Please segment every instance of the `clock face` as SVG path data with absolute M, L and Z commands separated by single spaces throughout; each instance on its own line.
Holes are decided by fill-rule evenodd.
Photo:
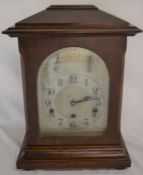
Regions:
M 41 135 L 56 134 L 103 134 L 107 127 L 108 97 L 109 78 L 107 69 L 105 64 L 101 58 L 96 54 L 86 49 L 75 47 L 67 47 L 69 48 L 64 48 L 57 51 L 45 58 L 39 69 L 37 85 L 38 93 L 39 126 Z

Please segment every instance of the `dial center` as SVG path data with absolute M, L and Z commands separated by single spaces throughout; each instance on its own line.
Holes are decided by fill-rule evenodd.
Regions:
M 71 87 L 66 87 L 64 88 L 57 94 L 55 102 L 56 102 L 56 109 L 58 112 L 60 114 L 66 117 L 71 114 L 74 113 L 77 115 L 79 114 L 81 109 L 80 108 L 81 103 L 77 105 L 76 101 L 77 101 L 82 98 L 83 98 L 83 96 L 87 95 L 87 91 L 83 88 L 75 86 Z

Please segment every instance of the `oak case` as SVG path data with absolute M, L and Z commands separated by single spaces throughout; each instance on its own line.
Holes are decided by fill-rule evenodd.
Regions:
M 55 10 L 55 12 L 64 14 L 65 8 L 74 13 L 72 20 L 74 20 L 69 24 L 67 20 L 69 16 L 61 18 L 63 23 L 57 18 L 58 24 L 52 16 L 51 20 L 55 22 L 46 24 L 46 15 L 37 16 L 35 19 L 42 21 L 38 23 L 33 20 L 17 23 L 17 28 L 10 28 L 3 33 L 5 33 L 11 36 L 18 36 L 19 52 L 20 50 L 23 77 L 24 97 L 25 104 L 26 124 L 26 133 L 20 153 L 17 162 L 17 167 L 25 170 L 36 169 L 67 169 L 88 168 L 92 169 L 97 168 L 116 168 L 121 169 L 130 166 L 131 162 L 121 134 L 120 126 L 121 112 L 122 92 L 123 84 L 124 64 L 126 48 L 127 35 L 133 35 L 142 31 L 135 27 L 129 26 L 129 24 L 121 20 L 119 22 L 114 19 L 110 25 L 106 25 L 106 21 L 107 13 L 102 16 L 103 11 L 95 12 L 99 15 L 95 24 L 89 23 L 87 21 L 83 21 L 79 15 L 82 10 L 88 12 L 91 10 L 99 10 L 93 6 L 51 6 L 50 11 Z M 40 66 L 46 57 L 57 50 L 67 47 L 78 47 L 87 49 L 94 52 L 102 58 L 106 65 L 109 72 L 110 81 L 109 88 L 108 124 L 104 135 L 97 135 L 93 134 L 87 135 L 86 134 L 82 135 L 49 135 L 41 137 L 39 133 L 37 90 L 37 77 Z M 73 22 L 78 15 L 78 23 Z M 105 19 L 100 20 L 104 15 L 105 15 Z M 90 20 L 94 20 L 94 15 Z M 115 21 L 117 25 L 113 25 Z
M 56 168 L 56 161 L 59 162 L 59 158 L 67 163 L 59 164 L 57 168 L 73 168 L 79 166 L 79 169 L 85 163 L 84 167 L 87 168 L 90 164 L 90 168 L 95 168 L 94 162 L 95 164 L 96 162 L 93 158 L 95 155 L 95 159 L 101 159 L 101 167 L 105 165 L 103 159 L 104 158 L 105 160 L 111 156 L 121 159 L 127 164 L 125 165 L 131 165 L 125 149 L 122 142 L 122 138 L 120 132 L 120 119 L 121 105 L 123 78 L 124 58 L 126 46 L 126 38 L 117 36 L 118 37 L 107 36 L 109 37 L 91 36 L 92 37 L 81 36 L 83 37 L 77 36 L 70 37 L 66 36 L 46 36 L 46 38 L 38 38 L 23 39 L 25 38 L 19 39 L 20 50 L 22 61 L 24 64 L 26 74 L 24 79 L 25 93 L 25 100 L 28 104 L 25 104 L 27 117 L 26 116 L 27 125 L 24 149 L 23 148 L 19 158 L 18 165 L 19 167 L 22 162 L 24 163 L 24 159 L 33 159 L 33 155 L 38 162 L 38 158 L 43 160 L 44 164 L 47 162 L 46 168 Z M 40 66 L 43 60 L 46 56 L 59 49 L 66 47 L 72 47 L 74 46 L 79 47 L 86 48 L 95 52 L 104 59 L 105 64 L 106 64 L 109 71 L 110 79 L 110 86 L 108 122 L 108 126 L 106 131 L 104 135 L 100 136 L 93 135 L 81 136 L 49 136 L 41 138 L 39 134 L 37 99 L 37 85 L 36 87 L 37 79 L 37 74 Z M 114 159 L 111 166 L 116 163 L 117 168 L 121 166 Z M 54 160 L 46 160 L 50 156 Z M 66 148 L 68 154 L 64 152 Z M 78 160 L 80 164 L 76 164 Z M 111 150 L 109 155 L 108 150 Z M 89 162 L 87 163 L 87 157 Z M 72 159 L 72 166 L 71 163 L 71 158 Z M 33 167 L 35 165 L 34 160 Z M 114 50 L 112 49 L 114 46 Z M 97 151 L 97 155 L 95 154 Z M 28 165 L 24 165 L 27 167 Z

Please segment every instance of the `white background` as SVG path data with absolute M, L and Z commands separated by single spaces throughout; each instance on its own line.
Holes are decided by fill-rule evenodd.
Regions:
M 25 131 L 25 126 L 23 102 L 21 71 L 17 42 L 17 38 L 9 38 L 8 36 L 0 34 L 0 174 L 5 175 L 11 174 L 12 175 L 21 175 L 25 174 L 29 175 L 38 174 L 60 175 L 64 174 L 71 175 L 77 174 L 82 175 L 98 174 L 103 175 L 105 174 L 110 175 L 115 174 L 120 175 L 124 174 L 141 175 L 143 172 L 143 35 L 142 33 L 128 39 L 128 45 L 126 55 L 125 67 L 124 86 L 122 117 L 122 130 L 132 161 L 132 167 L 124 170 L 95 170 L 73 171 L 35 171 L 25 172 L 20 170 L 16 170 L 15 163 Z M 110 13 L 128 21 L 133 24 L 143 29 L 143 0 L 74 0 L 70 1 L 64 0 L 18 0 L 0 0 L 0 31 L 1 31 L 12 25 L 16 22 L 25 18 L 46 8 L 51 4 L 94 4 L 100 8 Z

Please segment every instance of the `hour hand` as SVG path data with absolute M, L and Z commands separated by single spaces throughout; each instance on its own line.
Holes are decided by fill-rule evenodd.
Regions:
M 74 106 L 79 103 L 86 102 L 87 101 L 96 100 L 98 98 L 95 96 L 84 96 L 82 99 L 78 100 L 73 100 L 71 101 L 71 105 Z

